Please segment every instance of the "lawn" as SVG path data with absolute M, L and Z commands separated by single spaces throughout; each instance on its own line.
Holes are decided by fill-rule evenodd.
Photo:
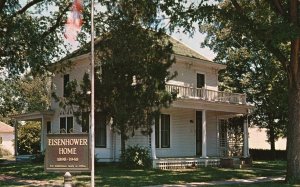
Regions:
M 154 170 L 132 170 L 120 169 L 117 165 L 97 164 L 96 169 L 95 178 L 96 186 L 143 186 L 163 184 L 182 184 L 190 182 L 200 182 L 231 179 L 238 178 L 250 178 L 264 176 L 283 176 L 285 173 L 285 162 L 281 161 L 270 161 L 266 162 L 254 162 L 253 167 L 245 169 L 235 169 L 213 168 L 209 167 L 205 168 L 201 168 L 194 170 L 168 171 Z M 0 165 L 0 175 L 3 174 L 24 179 L 37 180 L 43 180 L 58 183 L 63 183 L 63 173 L 45 173 L 42 164 L 32 163 L 16 163 L 18 164 Z M 89 182 L 90 178 L 88 173 L 72 173 L 73 179 L 77 185 L 75 186 L 86 186 Z M 17 180 L 8 181 L 10 186 L 20 186 Z M 4 185 L 8 185 L 7 181 L 0 181 L 0 186 Z

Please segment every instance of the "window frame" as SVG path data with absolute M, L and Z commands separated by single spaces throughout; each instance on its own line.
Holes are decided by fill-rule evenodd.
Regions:
M 198 88 L 205 88 L 206 86 L 206 74 L 202 72 L 197 72 L 196 75 L 196 87 Z M 198 79 L 198 75 L 203 75 L 203 86 L 201 87 L 199 85 Z
M 52 126 L 51 121 L 47 121 L 46 124 L 46 128 L 47 134 L 53 133 L 52 132 Z
M 82 117 L 81 120 L 81 132 L 85 133 L 89 133 L 90 125 L 89 127 L 90 121 L 90 116 L 89 112 L 83 112 L 81 116 Z
M 74 117 L 72 116 L 60 116 L 60 120 L 59 129 L 60 133 L 73 133 L 74 131 Z M 65 125 L 64 123 L 65 128 L 62 128 L 62 120 L 64 120 L 64 121 Z M 62 129 L 65 129 L 65 132 L 62 132 Z M 71 128 L 68 126 L 72 125 L 72 127 Z M 71 130 L 72 128 L 72 132 Z
M 63 97 L 69 97 L 70 95 L 70 90 L 67 89 L 67 86 L 70 81 L 70 74 L 64 74 L 63 77 Z
M 169 114 L 160 114 L 159 118 L 155 118 L 155 146 L 156 148 L 160 148 L 164 149 L 167 148 L 171 148 L 171 115 Z M 165 144 L 164 140 L 166 140 L 165 138 L 166 132 L 167 134 L 167 144 Z M 166 118 L 168 118 L 167 120 L 167 124 L 166 122 Z M 166 127 L 165 125 L 167 125 L 167 129 Z
M 102 112 L 96 112 L 95 115 L 95 124 L 94 128 L 95 136 L 95 147 L 98 148 L 107 148 L 107 126 L 106 117 L 104 113 Z M 101 142 L 97 142 L 97 140 L 99 141 Z M 96 124 L 100 123 L 99 124 L 99 125 Z M 103 141 L 105 142 L 102 142 Z

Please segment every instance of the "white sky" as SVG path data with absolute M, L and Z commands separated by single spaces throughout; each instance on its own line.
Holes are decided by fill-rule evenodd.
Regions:
M 183 33 L 175 33 L 171 35 L 176 39 L 180 41 L 192 49 L 199 53 L 203 56 L 210 60 L 214 60 L 213 59 L 216 55 L 208 48 L 201 48 L 200 46 L 204 39 L 205 35 L 198 32 L 195 32 L 192 38 L 188 35 Z M 57 9 L 54 7 L 49 7 L 48 13 L 46 10 L 45 14 L 48 15 L 52 8 L 53 9 Z M 28 0 L 20 0 L 20 4 L 24 5 L 27 1 Z M 76 45 L 77 44 L 73 45 L 76 46 Z M 71 1 L 73 0 L 69 0 Z
M 187 35 L 183 33 L 176 33 L 172 34 L 172 36 L 186 45 L 192 49 L 196 51 L 202 55 L 203 56 L 210 60 L 213 60 L 216 55 L 215 53 L 208 48 L 207 47 L 203 48 L 200 47 L 202 41 L 203 43 L 205 36 L 205 35 L 198 32 L 195 32 L 192 38 Z

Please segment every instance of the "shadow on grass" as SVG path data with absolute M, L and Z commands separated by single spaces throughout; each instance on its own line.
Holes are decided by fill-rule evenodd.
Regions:
M 285 162 L 275 163 L 270 163 L 262 162 L 254 165 L 254 167 L 245 169 L 235 169 L 213 168 L 208 167 L 206 168 L 201 168 L 194 170 L 169 171 L 155 170 L 127 170 L 118 168 L 117 166 L 97 165 L 96 170 L 97 181 L 97 185 L 104 186 L 142 186 L 162 184 L 182 184 L 192 182 L 203 182 L 217 180 L 222 180 L 235 179 L 259 177 L 264 176 L 281 176 L 285 174 L 285 170 L 282 168 L 285 168 Z
M 0 174 L 3 174 L 11 176 L 18 177 L 26 179 L 35 180 L 51 180 L 64 175 L 57 173 L 48 173 L 44 172 L 44 165 L 41 163 L 14 163 L 12 164 L 8 164 L 4 166 L 0 166 L 1 167 L 1 171 Z
M 213 168 L 209 167 L 192 170 L 164 171 L 160 170 L 143 170 L 141 169 L 131 170 L 119 168 L 118 165 L 97 164 L 95 170 L 95 178 L 96 186 L 145 186 L 163 184 L 181 184 L 193 182 L 197 182 L 216 181 L 232 179 L 245 179 L 266 176 L 283 176 L 285 173 L 285 166 L 286 162 L 272 162 L 255 162 L 252 168 L 240 169 L 235 169 Z M 17 177 L 24 179 L 62 182 L 63 178 L 63 173 L 48 173 L 44 172 L 44 166 L 40 163 L 13 163 L 15 164 L 0 165 L 0 174 Z M 75 186 L 87 186 L 90 182 L 90 173 L 72 173 Z M 12 186 L 18 186 L 18 184 L 11 183 Z M 3 181 L 1 181 L 0 186 L 2 186 Z

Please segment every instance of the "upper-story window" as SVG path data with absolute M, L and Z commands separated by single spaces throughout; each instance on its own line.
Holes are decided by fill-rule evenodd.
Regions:
M 69 74 L 65 74 L 63 77 L 63 95 L 64 97 L 68 97 L 70 94 L 70 92 L 68 88 L 67 90 L 67 86 L 70 80 Z
M 63 133 L 72 133 L 73 131 L 73 117 L 60 117 L 60 132 Z
M 201 88 L 205 87 L 205 75 L 200 73 L 197 73 L 197 88 Z

